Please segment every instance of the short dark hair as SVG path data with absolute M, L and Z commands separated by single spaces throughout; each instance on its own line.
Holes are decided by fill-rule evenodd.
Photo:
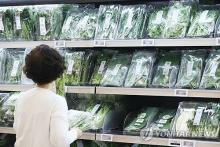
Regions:
M 52 48 L 47 45 L 40 45 L 35 48 L 26 56 L 25 61 L 24 72 L 28 78 L 33 80 L 37 85 L 47 84 L 55 80 L 62 75 L 65 69 L 66 69 L 65 64 L 64 58 L 60 55 L 58 51 Z

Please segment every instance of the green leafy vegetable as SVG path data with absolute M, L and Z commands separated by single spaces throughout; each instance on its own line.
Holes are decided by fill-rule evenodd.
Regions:
M 118 20 L 119 22 L 120 12 L 119 5 L 101 5 L 99 9 L 98 22 L 98 26 L 96 30 L 96 34 L 95 37 L 96 39 L 111 40 L 115 38 L 115 33 L 117 28 Z
M 181 61 L 180 69 L 177 82 L 176 87 L 181 88 L 188 88 L 193 89 L 198 88 L 200 83 L 203 69 L 206 53 L 204 50 L 199 51 L 199 50 L 197 51 L 184 51 Z
M 137 39 L 141 37 L 142 37 L 142 31 L 143 31 L 142 27 L 144 20 L 146 6 L 144 5 L 135 5 L 133 6 L 121 6 L 121 14 L 118 26 L 117 32 L 116 39 Z
M 200 88 L 211 89 L 219 89 L 220 87 L 220 52 L 218 51 L 212 51 L 209 56 L 206 62 L 206 64 L 203 74 L 202 79 L 200 84 Z
M 185 37 L 187 29 L 189 24 L 191 11 L 192 7 L 189 5 L 185 4 L 181 2 L 174 2 L 172 6 L 170 7 L 167 15 L 167 19 L 165 28 L 164 37 L 167 38 L 180 38 Z
M 197 12 L 196 16 L 193 18 L 192 23 L 187 34 L 187 36 L 192 37 L 213 37 L 215 26 L 216 21 L 219 15 L 219 11 L 217 10 L 202 10 L 198 12 Z
M 159 62 L 156 68 L 155 75 L 153 79 L 152 85 L 155 87 L 158 87 L 171 88 L 175 86 L 179 69 L 180 59 L 180 52 L 175 52 L 169 51 L 171 52 L 162 53 L 162 55 L 160 57 Z
M 109 65 L 108 64 L 108 69 L 107 69 L 103 78 L 101 82 L 101 85 L 104 86 L 114 86 L 119 87 L 123 86 L 128 70 L 130 64 L 131 56 L 130 54 L 117 54 L 115 55 L 114 55 Z
M 8 9 L 7 7 L 3 15 L 3 21 L 4 29 L 4 33 L 6 40 L 12 40 L 14 35 L 13 32 L 13 21 L 14 23 L 13 18 L 14 18 L 13 11 L 12 9 L 8 7 Z
M 149 84 L 151 77 L 151 75 L 153 68 L 154 63 L 156 58 L 156 54 L 155 52 L 147 51 L 137 51 L 133 56 L 131 64 L 126 78 L 124 86 L 127 87 L 145 87 Z

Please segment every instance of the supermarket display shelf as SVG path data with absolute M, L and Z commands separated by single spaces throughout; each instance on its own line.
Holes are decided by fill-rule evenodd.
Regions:
M 25 91 L 30 89 L 34 87 L 34 85 L 28 85 L 14 84 L 0 84 L 0 91 Z
M 96 47 L 170 47 L 174 46 L 176 47 L 185 46 L 183 47 L 190 46 L 220 46 L 220 38 L 195 38 L 189 39 L 149 39 L 129 40 L 89 40 L 69 41 L 25 41 L 5 42 L 1 42 L 0 44 L 0 48 L 32 48 L 38 46 L 36 45 L 44 44 L 55 47 L 91 47 L 89 48 Z
M 13 128 L 11 127 L 0 127 L 0 133 L 11 134 L 15 134 L 15 132 Z
M 95 87 L 80 86 L 66 86 L 65 89 L 66 93 L 82 93 L 91 94 L 95 94 Z
M 165 146 L 188 147 L 218 147 L 220 146 L 220 142 L 205 141 L 195 140 L 189 140 L 177 139 L 159 138 L 150 138 L 147 140 L 139 136 L 133 136 L 121 135 L 103 134 L 96 134 L 96 140 L 99 141 L 115 142 L 124 143 L 144 144 L 151 145 Z

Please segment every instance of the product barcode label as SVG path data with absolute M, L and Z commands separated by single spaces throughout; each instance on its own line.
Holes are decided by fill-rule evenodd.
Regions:
M 216 45 L 219 46 L 220 46 L 220 38 L 216 38 Z
M 3 17 L 1 12 L 0 17 L 0 30 L 3 31 L 4 31 L 4 30 Z
M 66 47 L 66 42 L 64 41 L 56 41 L 55 40 L 54 45 L 55 48 L 59 48 Z
M 141 45 L 144 46 L 154 46 L 155 42 L 155 40 L 153 39 L 142 39 Z
M 112 142 L 113 140 L 113 135 L 105 134 L 101 134 L 101 141 L 105 141 Z
M 156 16 L 155 23 L 156 24 L 160 24 L 162 21 L 163 15 L 163 11 L 158 11 Z
M 168 146 L 181 147 L 181 140 L 175 139 L 169 139 Z
M 187 66 L 187 76 L 191 76 L 192 74 L 193 66 L 194 62 L 190 61 L 188 61 Z
M 204 10 L 200 16 L 199 21 L 200 22 L 206 22 L 207 20 L 206 21 L 209 10 L 205 10 L 205 12 Z
M 183 140 L 182 143 L 182 147 L 195 147 L 195 143 L 196 145 L 195 141 L 187 140 Z
M 118 72 L 121 66 L 121 64 L 117 64 L 114 69 L 112 74 L 113 76 L 117 75 Z
M 178 23 L 178 21 L 180 12 L 181 11 L 177 9 L 173 11 L 171 16 L 172 18 L 171 19 L 171 23 L 169 24 L 174 25 Z
M 175 96 L 186 97 L 188 96 L 188 90 L 186 89 L 175 89 Z
M 104 40 L 94 40 L 94 46 L 97 47 L 102 47 L 106 46 L 106 41 Z
M 102 61 L 99 68 L 98 73 L 98 74 L 102 74 L 104 70 L 106 62 L 107 61 Z
M 142 65 L 143 61 L 140 59 L 138 59 L 137 62 L 135 73 L 138 75 L 141 73 Z
M 165 62 L 163 71 L 163 75 L 168 75 L 171 67 L 171 62 Z
M 17 12 L 15 15 L 15 17 L 16 29 L 19 30 L 21 29 L 21 25 L 20 12 Z
M 96 104 L 92 110 L 91 113 L 93 115 L 97 112 L 101 105 L 100 104 Z
M 201 108 L 199 108 L 196 110 L 196 114 L 193 122 L 193 125 L 200 125 L 200 122 L 202 117 L 203 111 L 205 109 Z
M 74 60 L 69 60 L 68 63 L 67 74 L 72 74 L 74 62 Z
M 19 64 L 20 62 L 18 61 L 14 61 L 11 73 L 11 77 L 15 77 L 17 75 Z
M 40 35 L 46 35 L 46 22 L 45 17 L 41 17 L 39 18 L 40 26 Z

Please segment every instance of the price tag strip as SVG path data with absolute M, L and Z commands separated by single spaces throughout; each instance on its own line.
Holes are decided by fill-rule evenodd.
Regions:
M 104 40 L 94 40 L 94 42 L 93 46 L 96 47 L 105 47 L 106 45 L 106 41 Z
M 220 46 L 220 38 L 216 38 L 216 45 L 219 46 Z
M 186 89 L 175 89 L 175 93 L 174 94 L 175 96 L 184 97 L 188 97 L 188 90 Z
M 153 39 L 142 39 L 141 44 L 141 46 L 154 46 L 155 44 L 155 40 Z
M 196 147 L 196 141 L 192 140 L 187 140 L 173 139 L 169 139 L 168 146 L 181 147 Z
M 54 41 L 54 47 L 57 48 L 61 48 L 66 47 L 66 42 L 64 41 Z
M 112 142 L 113 140 L 113 135 L 107 134 L 101 134 L 101 141 Z

